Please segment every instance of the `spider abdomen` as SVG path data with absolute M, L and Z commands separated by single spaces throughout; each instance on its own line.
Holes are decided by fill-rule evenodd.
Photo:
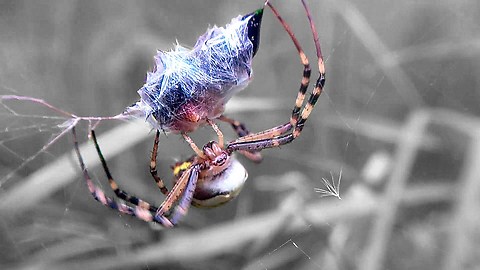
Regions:
M 192 201 L 192 205 L 203 208 L 210 208 L 222 205 L 234 199 L 240 192 L 248 176 L 247 171 L 241 163 L 235 159 L 231 159 L 231 163 L 221 172 L 209 178 L 200 178 L 197 183 L 196 189 Z

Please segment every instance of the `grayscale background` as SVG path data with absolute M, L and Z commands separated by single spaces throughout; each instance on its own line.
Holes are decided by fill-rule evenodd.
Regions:
M 363 269 L 478 269 L 480 265 L 480 118 L 480 30 L 480 5 L 474 0 L 406 1 L 365 0 L 359 1 L 309 0 L 326 63 L 327 85 L 299 139 L 281 148 L 262 151 L 265 159 L 260 165 L 238 157 L 248 170 L 250 178 L 236 201 L 215 209 L 191 209 L 178 228 L 166 230 L 110 210 L 93 200 L 87 189 L 73 152 L 70 132 L 45 150 L 41 150 L 61 129 L 62 119 L 54 119 L 55 113 L 29 102 L 0 101 L 0 269 Z M 136 91 L 142 86 L 147 71 L 153 68 L 153 57 L 157 49 L 168 50 L 177 42 L 188 47 L 211 25 L 225 25 L 235 16 L 252 12 L 263 5 L 262 0 L 224 1 L 204 0 L 158 1 L 0 0 L 0 94 L 29 96 L 42 99 L 66 111 L 85 116 L 106 116 L 118 114 L 138 99 Z M 254 60 L 254 78 L 249 87 L 229 101 L 226 114 L 245 123 L 251 131 L 260 131 L 288 121 L 301 80 L 302 68 L 293 44 L 270 10 L 266 9 L 262 25 L 260 50 Z M 96 129 L 115 178 L 125 190 L 158 205 L 164 198 L 149 175 L 148 167 L 154 132 L 141 120 L 136 123 L 104 121 Z M 271 0 L 294 30 L 312 65 L 312 82 L 317 76 L 315 53 L 310 30 L 300 1 Z M 171 186 L 171 165 L 193 153 L 180 136 L 169 134 L 161 137 L 158 162 L 160 176 Z M 87 137 L 88 123 L 83 122 L 78 125 L 79 140 L 87 145 L 83 150 L 95 182 L 108 190 L 108 184 Z M 341 174 L 340 199 L 319 193 L 318 188 L 325 189 L 323 178 L 337 184 Z M 200 146 L 216 137 L 210 128 L 204 128 L 191 135 Z M 228 140 L 236 136 L 228 125 L 220 124 Z

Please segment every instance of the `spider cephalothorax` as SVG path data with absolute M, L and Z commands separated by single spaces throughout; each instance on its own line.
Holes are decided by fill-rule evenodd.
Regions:
M 199 120 L 211 126 L 216 132 L 218 140 L 209 142 L 201 150 L 186 133 L 192 131 L 187 127 L 178 131 L 190 145 L 194 152 L 194 156 L 173 166 L 174 178 L 174 185 L 169 191 L 157 172 L 157 156 L 161 124 L 157 129 L 152 152 L 150 166 L 150 171 L 161 192 L 167 196 L 158 208 L 134 196 L 129 195 L 126 191 L 120 189 L 110 172 L 92 129 L 91 134 L 98 154 L 111 187 L 115 194 L 121 201 L 117 201 L 110 197 L 106 196 L 102 189 L 96 186 L 91 179 L 81 156 L 74 128 L 72 130 L 74 136 L 75 148 L 88 187 L 94 198 L 106 206 L 146 221 L 153 221 L 167 227 L 177 224 L 180 218 L 185 215 L 191 205 L 202 207 L 213 207 L 224 204 L 237 196 L 247 178 L 247 171 L 233 156 L 233 152 L 238 152 L 255 161 L 260 161 L 258 151 L 268 148 L 272 148 L 287 144 L 299 137 L 306 121 L 313 109 L 323 89 L 325 81 L 325 69 L 317 32 L 314 26 L 309 9 L 304 0 L 301 0 L 306 12 L 315 44 L 318 61 L 319 76 L 307 101 L 304 103 L 307 88 L 309 84 L 311 72 L 309 62 L 300 45 L 289 27 L 270 2 L 266 2 L 291 38 L 298 52 L 303 68 L 303 76 L 292 113 L 288 122 L 260 132 L 250 134 L 243 124 L 222 115 L 216 115 L 202 119 L 198 119 L 190 114 L 190 120 Z M 229 123 L 233 126 L 239 136 L 238 139 L 225 143 L 223 134 L 213 120 L 217 119 Z M 257 52 L 255 47 L 251 53 Z M 252 14 L 262 14 L 258 11 Z M 248 36 L 248 42 L 252 42 Z M 206 36 L 202 37 L 207 40 Z

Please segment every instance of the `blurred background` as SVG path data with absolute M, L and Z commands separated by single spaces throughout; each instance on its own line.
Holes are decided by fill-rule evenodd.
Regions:
M 177 228 L 166 230 L 110 210 L 93 200 L 87 189 L 72 151 L 72 140 L 69 133 L 49 144 L 65 127 L 56 113 L 28 101 L 1 101 L 0 112 L 0 268 L 5 269 L 424 269 L 478 269 L 480 265 L 479 203 L 480 187 L 480 93 L 480 5 L 473 0 L 408 1 L 358 1 L 308 0 L 319 34 L 327 70 L 326 88 L 299 139 L 281 148 L 262 151 L 265 160 L 259 165 L 238 157 L 248 170 L 249 178 L 240 196 L 231 203 L 216 209 L 192 209 Z M 138 99 L 136 91 L 143 85 L 146 72 L 153 68 L 153 57 L 157 49 L 168 50 L 177 42 L 188 47 L 211 25 L 223 26 L 238 15 L 250 13 L 263 5 L 263 1 L 218 1 L 210 0 L 182 1 L 142 0 L 66 1 L 1 0 L 0 8 L 0 94 L 29 96 L 42 99 L 59 108 L 83 116 L 106 116 L 118 114 Z M 302 68 L 293 44 L 268 8 L 263 18 L 260 49 L 254 60 L 254 81 L 228 103 L 226 114 L 245 123 L 251 131 L 259 131 L 288 121 L 301 78 Z M 155 204 L 160 204 L 164 197 L 157 189 L 148 171 L 149 157 L 155 133 L 142 121 L 134 122 L 104 121 L 96 130 L 114 176 L 124 189 Z M 297 35 L 312 64 L 313 78 L 317 75 L 315 53 L 310 30 L 300 1 L 271 0 Z M 158 159 L 160 176 L 171 186 L 171 165 L 190 156 L 192 151 L 179 135 L 162 135 Z M 108 184 L 88 141 L 88 123 L 80 123 L 77 130 L 94 181 L 108 191 Z M 191 134 L 199 146 L 216 137 L 208 127 Z M 327 189 L 323 178 L 339 187 L 339 198 L 321 193 L 319 189 Z M 228 125 L 219 124 L 228 139 L 236 136 Z

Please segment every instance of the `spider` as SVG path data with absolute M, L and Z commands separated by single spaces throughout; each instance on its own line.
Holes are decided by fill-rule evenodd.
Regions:
M 174 184 L 170 191 L 164 185 L 156 170 L 156 160 L 158 149 L 160 130 L 157 129 L 152 152 L 150 166 L 150 171 L 162 193 L 166 194 L 164 201 L 157 207 L 128 193 L 120 188 L 114 179 L 108 167 L 96 138 L 95 131 L 91 129 L 91 136 L 111 188 L 120 201 L 106 195 L 104 191 L 94 184 L 85 165 L 79 149 L 75 128 L 72 128 L 75 150 L 87 185 L 94 198 L 102 204 L 125 214 L 133 216 L 148 222 L 155 222 L 166 227 L 173 227 L 186 214 L 191 204 L 198 207 L 215 207 L 228 202 L 237 196 L 242 188 L 249 174 L 243 166 L 232 154 L 237 151 L 247 153 L 288 144 L 300 136 L 305 123 L 314 107 L 324 87 L 325 81 L 325 69 L 318 36 L 308 7 L 305 0 L 301 0 L 305 10 L 315 44 L 318 61 L 319 75 L 314 88 L 305 104 L 304 100 L 309 83 L 311 71 L 308 60 L 294 34 L 273 5 L 267 1 L 266 4 L 272 11 L 292 40 L 297 50 L 304 68 L 303 76 L 291 116 L 288 122 L 263 131 L 242 136 L 232 141 L 225 143 L 223 134 L 212 119 L 206 119 L 206 123 L 214 129 L 217 135 L 217 140 L 208 142 L 201 150 L 186 133 L 181 133 L 196 154 L 187 160 L 178 163 L 173 167 L 175 179 Z

